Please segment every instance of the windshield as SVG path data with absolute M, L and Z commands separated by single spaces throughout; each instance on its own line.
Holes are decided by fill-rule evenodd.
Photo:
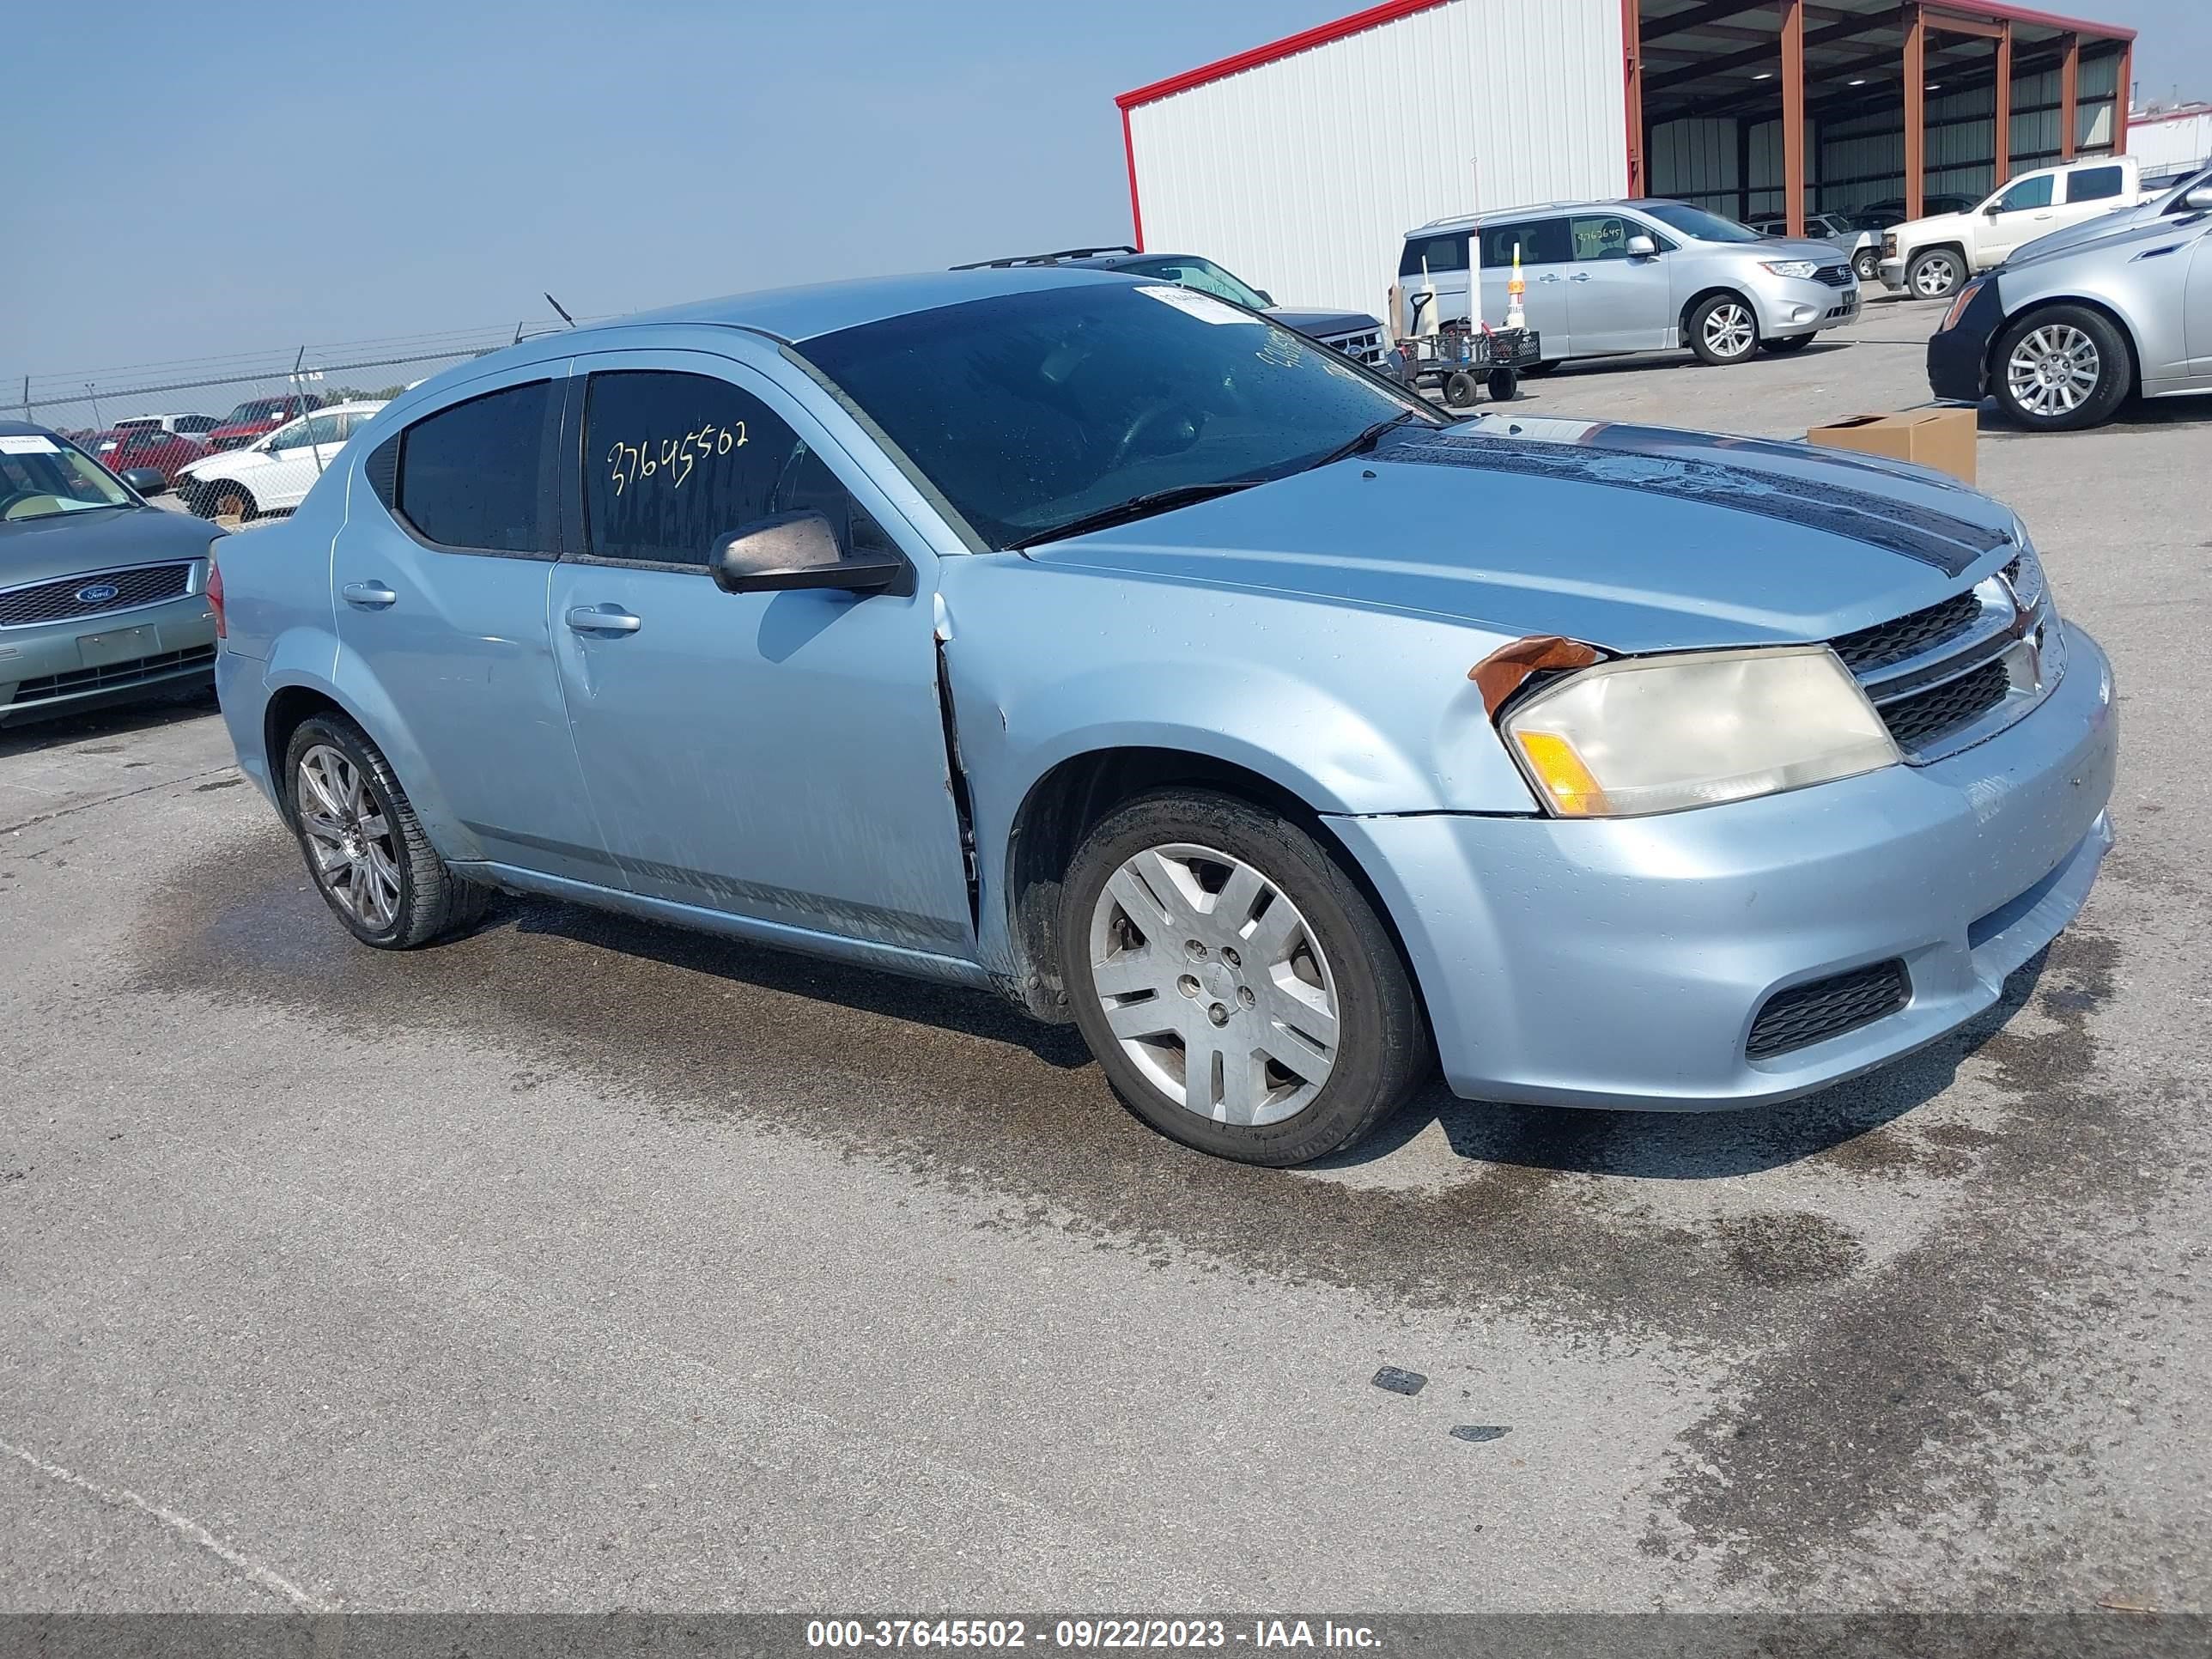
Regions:
M 1646 202 L 1635 204 L 1640 211 L 1692 240 L 1719 243 L 1749 243 L 1762 240 L 1759 233 L 1744 225 L 1711 212 L 1676 202 Z
M 1142 262 L 1129 262 L 1117 268 L 1126 274 L 1160 276 L 1181 285 L 1215 295 L 1254 310 L 1267 310 L 1270 303 L 1267 298 L 1221 267 L 1203 258 L 1176 258 Z
M 1055 287 L 962 303 L 838 331 L 803 343 L 802 354 L 881 430 L 982 541 L 995 549 L 1046 538 L 1055 530 L 1138 497 L 1261 481 L 1310 466 L 1377 424 L 1406 416 L 1441 423 L 1429 406 L 1291 331 L 1178 286 L 1100 282 Z
M 133 498 L 108 472 L 80 452 L 44 434 L 0 435 L 0 522 L 18 522 L 79 511 L 130 506 Z

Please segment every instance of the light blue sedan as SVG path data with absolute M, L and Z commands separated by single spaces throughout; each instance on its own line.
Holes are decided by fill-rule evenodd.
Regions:
M 293 829 L 332 912 L 367 945 L 411 949 L 468 923 L 504 888 L 1002 993 L 1042 1019 L 1075 1021 L 1122 1098 L 1163 1132 L 1223 1157 L 1287 1166 L 1350 1146 L 1440 1063 L 1455 1092 L 1488 1100 L 1693 1109 L 1779 1102 L 1879 1065 L 1957 1027 L 2075 915 L 2106 848 L 2116 735 L 2111 672 L 2094 641 L 2056 616 L 2026 530 L 2010 511 L 1929 471 L 1804 447 L 1610 424 L 1443 417 L 1345 358 L 1216 297 L 1109 273 L 1060 268 L 945 273 L 756 295 L 543 337 L 459 368 L 395 399 L 285 522 L 221 547 L 219 690 L 240 761 Z

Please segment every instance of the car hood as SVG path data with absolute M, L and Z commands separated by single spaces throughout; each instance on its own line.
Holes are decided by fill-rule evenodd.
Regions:
M 118 567 L 206 556 L 210 543 L 222 532 L 205 520 L 149 506 L 87 512 L 0 524 L 0 588 Z
M 1757 257 L 1763 260 L 1802 259 L 1814 261 L 1822 265 L 1832 265 L 1838 262 L 1838 249 L 1835 243 L 1826 240 L 1777 238 L 1755 244 Z M 1747 251 L 1755 245 L 1735 244 L 1726 246 L 1733 251 Z
M 1979 216 L 1970 214 L 1947 214 L 1929 216 L 1901 223 L 1885 233 L 1885 236 L 1894 236 L 1900 249 L 1921 245 L 1936 240 L 1964 237 L 1972 234 L 1974 220 Z
M 266 452 L 242 447 L 201 455 L 179 470 L 181 475 L 194 477 L 234 477 L 239 471 L 267 464 L 270 458 Z
M 2017 550 L 2018 521 L 2008 509 L 1935 471 L 1810 446 L 1627 425 L 1486 416 L 1443 429 L 1393 434 L 1375 453 L 1146 520 L 1030 550 L 1031 559 L 1153 580 L 1304 594 L 1322 601 L 1438 615 L 1511 635 L 1562 634 L 1624 653 L 1826 639 L 1894 617 L 1961 590 L 1972 566 L 2001 564 Z
M 1362 313 L 1318 309 L 1271 307 L 1264 313 L 1276 322 L 1301 334 L 1320 337 L 1380 330 L 1381 324 L 1376 318 Z

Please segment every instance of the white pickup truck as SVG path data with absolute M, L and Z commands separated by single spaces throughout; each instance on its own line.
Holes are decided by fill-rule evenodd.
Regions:
M 2143 200 L 2137 163 L 2133 157 L 2101 155 L 2019 175 L 1970 211 L 1923 218 L 1898 225 L 1885 233 L 1878 274 L 1887 287 L 1922 299 L 1943 299 L 1954 294 L 1972 272 L 1996 268 L 2017 247 L 2054 232 Z

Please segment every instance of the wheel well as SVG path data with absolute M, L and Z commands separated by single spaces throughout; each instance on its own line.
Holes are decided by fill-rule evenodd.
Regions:
M 1935 252 L 1948 252 L 1956 257 L 1970 278 L 1972 274 L 1972 264 L 1962 243 L 1948 240 L 1917 246 L 1904 258 L 1905 267 L 1908 276 L 1914 264 L 1925 255 Z
M 1683 307 L 1677 321 L 1681 342 L 1686 345 L 1691 337 L 1691 320 L 1698 308 L 1711 300 L 1723 296 L 1734 299 L 1748 306 L 1753 302 L 1741 292 L 1726 285 L 1717 285 L 1696 293 Z
M 2037 301 L 2006 319 L 2002 326 L 1991 333 L 1984 366 L 1985 384 L 1993 391 L 2003 342 L 2017 326 L 2044 313 L 2057 308 L 2072 307 L 2092 312 L 2104 318 L 2117 331 L 2128 354 L 2129 393 L 2137 392 L 2141 385 L 2140 354 L 2131 331 L 2124 319 L 2107 304 L 2088 298 L 2067 295 L 2046 297 Z
M 272 694 L 264 713 L 264 740 L 270 777 L 281 799 L 289 798 L 289 786 L 284 773 L 285 753 L 295 732 L 307 720 L 321 714 L 336 714 L 349 719 L 341 705 L 323 693 L 302 687 L 286 687 Z
M 1393 939 L 1418 995 L 1420 988 L 1395 920 L 1361 868 L 1316 811 L 1293 792 L 1248 769 L 1212 757 L 1167 749 L 1127 748 L 1087 753 L 1060 763 L 1032 786 L 1015 816 L 1008 840 L 1006 884 L 1010 933 L 1016 955 L 1016 995 L 1035 1015 L 1063 1022 L 1069 1017 L 1060 969 L 1059 915 L 1064 873 L 1089 832 L 1102 818 L 1124 802 L 1155 790 L 1180 786 L 1212 790 L 1278 814 L 1306 831 L 1357 884 Z

